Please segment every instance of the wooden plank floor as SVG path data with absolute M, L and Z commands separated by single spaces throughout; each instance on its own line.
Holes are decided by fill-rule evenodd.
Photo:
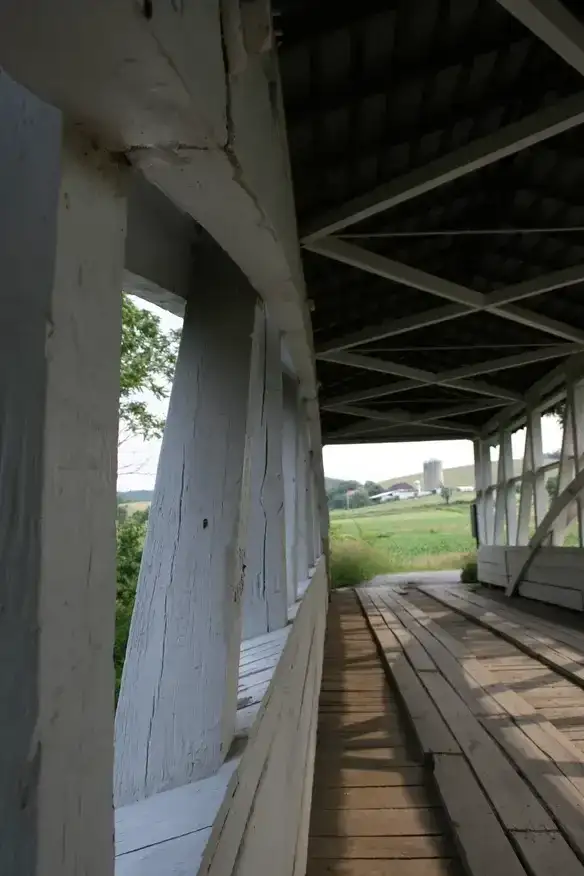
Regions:
M 427 732 L 428 716 L 444 722 L 459 751 L 432 747 L 436 783 L 456 831 L 457 845 L 464 854 L 467 871 L 474 876 L 514 872 L 545 876 L 561 872 L 565 876 L 584 876 L 584 752 L 579 730 L 584 724 L 584 634 L 522 614 L 515 606 L 505 606 L 460 587 L 429 587 L 401 589 L 383 586 L 360 589 L 359 596 L 384 660 L 400 691 L 420 738 Z M 426 701 L 424 710 L 407 698 L 412 675 Z M 482 841 L 481 854 L 475 854 L 475 846 Z M 465 805 L 460 807 L 460 793 L 465 796 Z
M 436 793 L 431 771 L 424 764 L 424 759 L 411 728 L 406 722 L 397 696 L 388 683 L 370 631 L 353 592 L 335 592 L 329 610 L 319 711 L 318 738 L 309 846 L 308 876 L 459 876 L 463 871 L 452 841 L 444 812 Z
M 425 611 L 477 656 L 499 681 L 520 695 L 544 718 L 552 723 L 584 752 L 584 689 L 506 640 L 502 639 L 489 629 L 469 622 L 467 618 L 438 602 L 428 594 L 419 591 L 408 594 L 408 598 Z M 468 593 L 462 588 L 454 588 L 465 601 L 494 614 L 504 620 L 508 619 L 519 624 L 524 633 L 542 637 L 548 645 L 555 644 L 559 658 L 567 656 L 567 669 L 581 672 L 584 668 L 584 634 L 576 633 L 572 630 L 556 629 L 557 625 L 542 621 L 524 612 L 514 604 L 508 607 L 488 598 L 488 592 L 477 594 Z M 562 635 L 562 641 L 556 640 L 555 635 Z M 582 652 L 576 651 L 579 644 Z

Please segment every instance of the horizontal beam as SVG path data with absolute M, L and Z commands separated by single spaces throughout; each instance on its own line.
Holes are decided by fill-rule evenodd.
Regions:
M 487 307 L 496 306 L 506 304 L 577 284 L 584 281 L 584 265 L 579 264 L 556 271 L 544 276 L 528 280 L 493 292 L 487 295 Z
M 565 394 L 565 386 L 567 382 L 584 375 L 584 351 L 573 355 L 537 381 L 533 385 L 527 392 L 523 401 L 503 408 L 500 413 L 487 422 L 481 430 L 481 438 L 496 443 L 498 434 L 502 428 L 518 429 L 524 426 L 527 408 L 536 411 L 541 411 L 543 407 L 561 400 Z
M 439 430 L 463 432 L 470 436 L 477 433 L 473 427 L 463 423 L 452 421 L 452 417 L 468 414 L 502 405 L 502 402 L 490 401 L 485 401 L 452 406 L 441 410 L 433 410 L 415 414 L 399 409 L 394 409 L 383 411 L 347 405 L 322 405 L 323 409 L 363 419 L 362 425 L 348 426 L 333 433 L 336 437 L 349 436 L 355 432 L 374 431 L 376 427 L 370 427 L 366 421 L 372 420 L 388 424 L 396 424 L 396 426 L 433 424 Z
M 498 0 L 499 4 L 520 21 L 567 63 L 584 76 L 584 27 L 578 19 L 558 0 Z
M 349 349 L 353 347 L 406 333 L 445 322 L 468 315 L 469 311 L 466 306 L 455 304 L 449 304 L 400 319 L 390 319 L 340 337 L 321 343 L 317 343 L 317 358 L 322 354 Z
M 469 307 L 481 307 L 486 305 L 485 295 L 461 285 L 435 276 L 418 269 L 346 242 L 338 238 L 329 237 L 308 243 L 304 247 L 313 252 L 397 283 L 426 292 Z
M 394 375 L 406 378 L 404 382 L 399 384 L 395 383 L 350 394 L 330 403 L 341 403 L 358 401 L 396 393 L 396 385 L 400 392 L 423 385 L 441 385 L 496 398 L 502 398 L 509 401 L 521 399 L 521 394 L 513 391 L 481 382 L 464 380 L 450 377 L 447 372 L 443 375 L 420 369 L 378 359 L 373 357 L 341 352 L 328 354 L 319 357 L 321 360 L 337 364 Z
M 575 284 L 584 278 L 584 266 L 576 266 L 546 275 L 538 279 L 511 286 L 486 295 L 401 264 L 405 272 L 414 272 L 409 275 L 411 282 L 406 284 L 443 297 L 457 295 L 458 302 L 437 308 L 400 320 L 382 322 L 354 333 L 331 340 L 317 347 L 317 356 L 376 341 L 393 335 L 415 330 L 484 310 L 500 317 L 579 344 L 584 344 L 584 332 L 565 323 L 525 309 L 509 302 L 541 294 Z M 312 250 L 335 259 L 335 253 L 350 248 L 351 265 L 367 271 L 370 252 L 338 240 L 325 240 L 309 246 Z M 391 264 L 394 280 L 398 273 L 399 264 L 381 257 L 375 258 Z M 472 294 L 480 297 L 473 299 Z
M 579 93 L 534 113 L 491 134 L 474 141 L 387 184 L 381 185 L 364 195 L 351 200 L 341 207 L 318 218 L 303 236 L 303 243 L 310 243 L 377 214 L 471 173 L 584 123 L 584 94 Z

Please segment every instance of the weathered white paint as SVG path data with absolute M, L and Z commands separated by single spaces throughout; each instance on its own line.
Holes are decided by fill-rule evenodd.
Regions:
M 312 561 L 310 554 L 311 550 L 311 535 L 309 523 L 309 457 L 307 427 L 303 402 L 299 401 L 297 411 L 297 432 L 298 436 L 297 453 L 297 471 L 296 482 L 297 488 L 296 511 L 297 517 L 295 550 L 297 559 L 297 584 L 307 579 Z
M 0 73 L 2 175 L 0 179 L 0 259 L 2 316 L 0 320 L 0 616 L 0 822 L 0 873 L 21 876 L 44 874 L 107 876 L 112 873 L 113 649 L 115 592 L 115 497 L 121 296 L 126 210 L 123 188 L 126 173 L 84 141 L 62 137 L 60 113 L 41 103 Z
M 286 874 L 303 873 L 303 868 L 296 866 L 297 857 L 305 847 L 308 829 L 306 806 L 312 780 L 312 765 L 316 740 L 316 711 L 322 661 L 327 591 L 324 559 L 321 558 L 300 607 L 283 653 L 264 698 L 237 772 L 237 783 L 219 811 L 199 871 L 199 876 L 217 876 L 228 873 L 234 876 L 252 876 L 273 871 L 276 860 L 278 873 Z
M 287 598 L 289 606 L 295 602 L 299 577 L 298 553 L 296 549 L 297 541 L 297 465 L 299 441 L 297 416 L 298 396 L 297 383 L 284 374 L 283 379 L 283 417 L 282 446 L 285 516 Z
M 545 488 L 545 474 L 541 469 L 543 465 L 543 457 L 541 419 L 541 413 L 531 410 L 527 411 L 525 445 L 524 449 L 516 545 L 527 545 L 529 541 L 529 530 L 532 512 L 534 517 L 536 528 L 545 515 L 547 496 Z
M 511 432 L 503 429 L 500 434 L 496 492 L 494 529 L 494 543 L 499 545 L 506 544 L 514 544 L 516 539 L 517 523 L 517 506 L 515 489 L 511 437 Z
M 584 26 L 568 9 L 560 0 L 497 0 L 504 8 L 516 17 L 540 39 L 544 42 L 566 62 L 582 75 L 584 75 Z
M 118 806 L 211 774 L 221 765 L 232 739 L 235 719 L 247 513 L 249 504 L 249 446 L 246 430 L 256 295 L 240 272 L 217 246 L 198 256 L 198 287 L 187 308 L 145 545 L 116 718 L 115 790 Z
M 475 479 L 477 498 L 477 505 L 479 540 L 481 545 L 488 545 L 493 543 L 494 535 L 494 502 L 492 482 L 492 466 L 490 454 L 490 446 L 483 440 L 474 441 Z
M 297 376 L 309 406 L 311 436 L 318 447 L 321 441 L 310 325 L 299 252 L 282 102 L 269 7 L 259 1 L 243 11 L 238 0 L 183 0 L 179 3 L 120 4 L 117 0 L 24 0 L 0 6 L 0 53 L 4 67 L 100 142 L 121 152 L 182 210 L 196 219 L 229 254 L 266 301 L 277 327 L 284 333 Z M 261 24 L 262 39 L 247 39 L 249 16 Z
M 263 306 L 259 306 L 256 315 L 255 337 L 258 345 L 257 370 L 253 375 L 250 396 L 249 425 L 251 432 L 251 503 L 247 542 L 243 611 L 243 638 L 247 639 L 285 626 L 287 622 L 286 549 L 282 448 L 283 402 L 280 334 L 268 317 Z
M 517 593 L 521 596 L 581 611 L 584 610 L 584 554 L 580 548 L 550 547 L 541 547 L 518 584 Z M 478 573 L 480 581 L 506 590 L 524 567 L 529 558 L 530 547 L 520 547 L 490 546 L 480 548 L 478 555 Z

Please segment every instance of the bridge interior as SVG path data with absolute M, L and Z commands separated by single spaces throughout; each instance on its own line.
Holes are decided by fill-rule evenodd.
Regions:
M 367 0 L 356 4 L 294 0 L 139 0 L 21 0 L 0 5 L 0 652 L 0 733 L 0 874 L 10 876 L 249 876 L 276 871 L 286 876 L 492 876 L 582 875 L 584 871 L 583 697 L 584 523 L 584 13 L 578 0 Z M 377 582 L 347 594 L 330 593 L 328 522 L 322 443 L 402 442 L 446 438 L 474 441 L 479 578 L 498 594 L 446 585 L 403 590 Z M 116 483 L 122 291 L 133 292 L 185 317 L 117 707 L 112 666 L 116 596 Z M 541 420 L 551 410 L 563 423 L 557 494 L 548 501 Z M 512 436 L 524 428 L 523 471 L 514 471 Z M 538 602 L 540 614 L 521 612 L 526 599 Z M 548 606 L 578 620 L 556 622 Z

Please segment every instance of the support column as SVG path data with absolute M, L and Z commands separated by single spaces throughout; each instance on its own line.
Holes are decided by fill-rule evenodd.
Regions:
M 197 286 L 187 306 L 144 551 L 116 719 L 115 793 L 118 806 L 212 774 L 222 763 L 233 738 L 236 710 L 246 525 L 249 502 L 249 438 L 247 418 L 256 294 L 241 273 L 218 247 L 211 246 L 197 260 Z
M 62 139 L 61 116 L 0 73 L 2 175 L 0 179 L 0 600 L 0 824 L 0 872 L 8 875 L 112 876 L 113 868 L 112 768 L 114 683 L 112 662 L 114 636 L 116 464 L 122 284 L 126 205 L 123 191 L 124 173 L 108 157 L 83 142 Z
M 297 384 L 289 377 L 283 374 L 283 446 L 282 450 L 285 510 L 286 548 L 286 565 L 287 597 L 289 606 L 296 601 L 298 580 L 297 529 L 297 461 L 298 455 Z
M 482 440 L 474 441 L 475 466 L 475 482 L 477 494 L 477 510 L 479 537 L 480 545 L 492 544 L 494 533 L 494 517 L 492 477 L 492 469 L 489 444 Z
M 543 465 L 543 457 L 541 423 L 541 415 L 538 411 L 528 410 L 526 420 L 526 433 L 519 510 L 516 544 L 524 546 L 529 543 L 530 533 L 531 514 L 533 509 L 535 529 L 541 523 L 546 512 L 547 497 L 545 487 L 545 474 L 540 470 Z
M 269 320 L 263 305 L 258 305 L 254 335 L 259 355 L 255 359 L 257 366 L 252 374 L 249 418 L 252 447 L 251 454 L 251 507 L 248 531 L 243 614 L 243 639 L 250 638 L 287 626 L 286 549 L 282 447 L 283 413 L 283 400 L 280 333 Z
M 296 544 L 298 583 L 305 581 L 308 577 L 310 562 L 309 494 L 308 480 L 309 468 L 308 437 L 307 432 L 304 405 L 299 399 L 297 410 L 298 449 L 297 462 L 297 539 Z
M 510 482 L 513 476 L 512 436 L 508 430 L 502 430 L 500 434 L 496 500 L 494 532 L 494 543 L 498 545 L 514 545 L 516 540 L 517 524 L 517 504 L 514 483 Z

